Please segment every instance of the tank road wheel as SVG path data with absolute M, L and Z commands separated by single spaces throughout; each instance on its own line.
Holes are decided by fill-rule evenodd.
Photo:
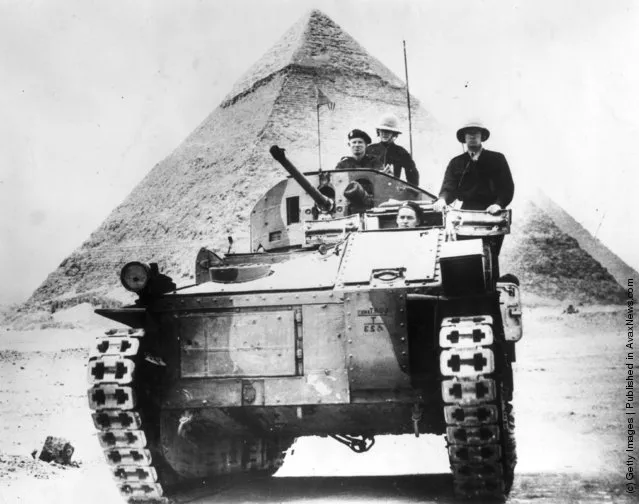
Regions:
M 511 369 L 499 344 L 495 342 L 493 332 L 493 320 L 491 316 L 451 317 L 443 319 L 440 331 L 440 371 L 442 375 L 442 394 L 446 427 L 446 439 L 456 496 L 461 498 L 492 499 L 505 499 L 512 487 L 516 456 L 512 407 L 509 401 L 512 392 L 505 388 L 512 381 L 504 379 Z
M 163 362 L 145 353 L 145 331 L 141 329 L 108 330 L 105 336 L 97 338 L 92 348 L 88 365 L 88 376 L 91 387 L 88 391 L 89 405 L 94 412 L 92 416 L 105 457 L 111 468 L 122 496 L 130 502 L 169 502 L 164 496 L 166 489 L 179 481 L 179 477 L 171 469 L 163 458 L 159 443 L 159 433 L 156 426 L 159 407 L 154 404 L 154 391 L 161 379 L 163 367 Z
M 247 438 L 236 435 L 229 435 L 219 431 L 216 426 L 199 421 L 197 412 L 187 412 L 181 413 L 168 411 L 161 414 L 161 437 L 164 456 L 173 469 L 181 476 L 189 479 L 225 475 L 237 475 L 245 473 L 272 475 L 282 466 L 287 451 L 294 439 L 290 438 Z

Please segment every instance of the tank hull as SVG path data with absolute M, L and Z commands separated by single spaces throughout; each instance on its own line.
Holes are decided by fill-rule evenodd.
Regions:
M 428 194 L 369 170 L 332 175 L 318 175 L 319 191 L 336 197 L 331 210 L 318 208 L 286 180 L 260 199 L 251 219 L 254 253 L 224 256 L 202 248 L 196 259 L 196 284 L 177 289 L 170 279 L 156 273 L 134 306 L 99 313 L 135 328 L 99 337 L 89 362 L 89 401 L 104 450 L 124 497 L 151 502 L 166 498 L 181 482 L 250 473 L 271 474 L 281 466 L 286 451 L 298 436 L 331 436 L 358 453 L 372 448 L 375 435 L 445 434 L 456 495 L 465 498 L 505 498 L 511 487 L 516 462 L 512 410 L 514 343 L 522 336 L 518 285 L 498 283 L 496 255 L 491 239 L 507 233 L 511 215 L 458 214 L 452 223 L 431 208 Z M 380 199 L 391 193 L 401 200 L 353 214 L 356 205 L 342 194 L 353 177 Z M 421 227 L 398 229 L 393 226 L 401 202 L 413 194 L 425 210 Z M 459 241 L 449 240 L 451 233 L 459 236 Z

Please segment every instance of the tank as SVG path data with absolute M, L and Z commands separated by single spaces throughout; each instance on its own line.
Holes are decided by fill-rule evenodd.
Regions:
M 250 253 L 229 253 L 202 248 L 195 259 L 195 283 L 179 287 L 154 264 L 130 262 L 119 272 L 123 286 L 139 295 L 134 305 L 116 309 L 97 309 L 96 313 L 129 327 L 109 331 L 94 343 L 88 364 L 89 402 L 100 443 L 123 497 L 135 502 L 165 501 L 189 481 L 219 482 L 228 477 L 271 475 L 278 470 L 295 439 L 303 436 L 329 436 L 358 453 L 369 451 L 378 435 L 445 434 L 454 490 L 457 497 L 504 498 L 511 488 L 516 460 L 512 401 L 515 343 L 523 336 L 518 282 L 499 281 L 496 244 L 510 231 L 511 214 L 508 209 L 495 216 L 481 211 L 433 210 L 433 194 L 380 171 L 361 169 L 301 173 L 275 145 L 270 152 L 291 175 L 268 190 L 256 203 L 250 215 Z M 416 202 L 423 214 L 417 228 L 398 228 L 395 219 L 404 201 Z

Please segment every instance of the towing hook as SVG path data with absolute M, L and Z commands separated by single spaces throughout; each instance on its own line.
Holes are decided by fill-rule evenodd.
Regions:
M 186 438 L 186 433 L 185 428 L 191 423 L 193 419 L 193 412 L 189 410 L 185 410 L 182 414 L 178 422 L 178 426 L 177 431 L 178 436 L 182 438 Z
M 415 403 L 413 406 L 411 418 L 412 418 L 413 425 L 415 437 L 419 437 L 419 423 L 422 418 L 423 410 L 419 404 Z

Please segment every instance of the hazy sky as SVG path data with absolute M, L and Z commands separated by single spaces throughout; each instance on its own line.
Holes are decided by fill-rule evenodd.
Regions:
M 451 134 L 468 118 L 481 118 L 493 133 L 487 147 L 506 153 L 519 189 L 536 182 L 635 269 L 639 269 L 639 232 L 635 198 L 639 181 L 634 143 L 639 137 L 639 67 L 635 61 L 639 50 L 639 2 L 632 0 L 509 1 L 505 0 L 304 1 L 300 0 L 214 2 L 149 0 L 133 2 L 76 0 L 22 1 L 0 0 L 0 114 L 0 139 L 0 279 L 3 285 L 0 302 L 24 300 L 65 257 L 80 245 L 153 166 L 171 152 L 221 101 L 235 82 L 309 8 L 319 8 L 403 79 L 402 38 L 408 45 L 411 91 Z M 419 166 L 421 171 L 443 173 L 444 166 Z M 451 157 L 459 150 L 451 140 Z

